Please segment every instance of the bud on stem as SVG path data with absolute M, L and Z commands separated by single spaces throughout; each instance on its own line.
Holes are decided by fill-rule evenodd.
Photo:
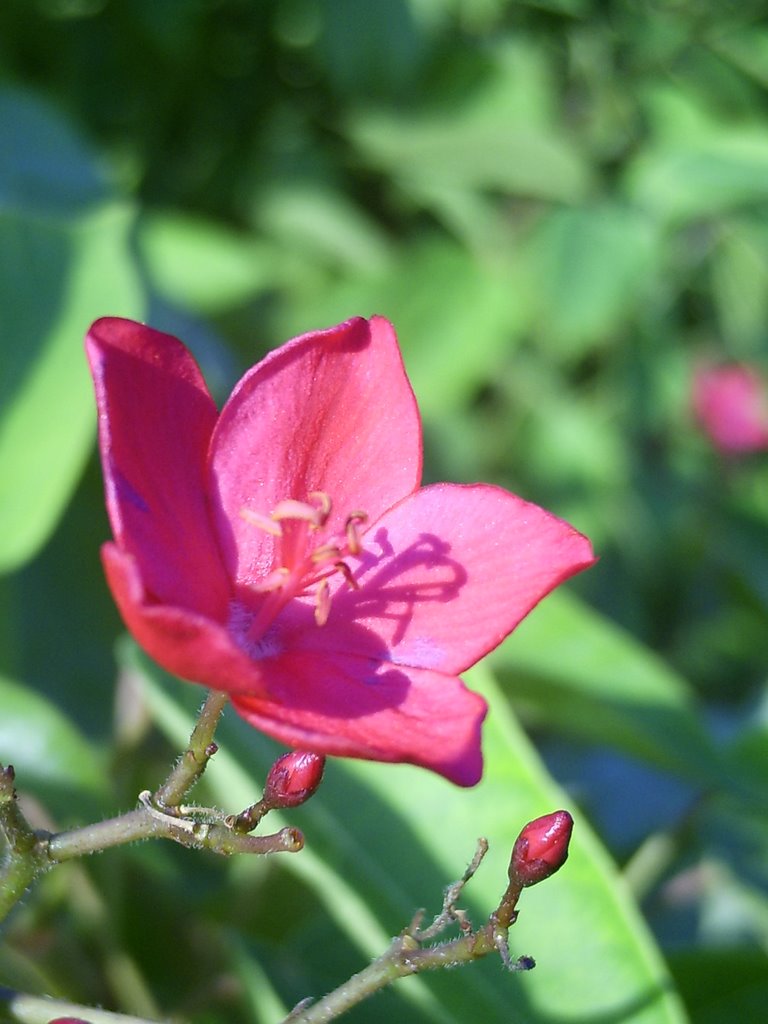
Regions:
M 271 810 L 298 806 L 311 797 L 317 789 L 322 779 L 325 762 L 324 756 L 308 752 L 294 751 L 281 756 L 272 766 L 266 779 L 262 799 L 239 814 L 227 820 L 227 825 L 237 831 L 248 832 L 254 829 L 265 815 Z
M 263 797 L 264 803 L 276 808 L 294 807 L 303 803 L 315 793 L 322 779 L 325 763 L 324 756 L 308 752 L 294 751 L 281 756 L 272 766 L 266 779 Z
M 513 848 L 509 869 L 510 883 L 525 887 L 536 884 L 554 874 L 566 861 L 568 854 L 568 847 L 574 822 L 568 811 L 559 810 L 530 821 L 521 831 Z

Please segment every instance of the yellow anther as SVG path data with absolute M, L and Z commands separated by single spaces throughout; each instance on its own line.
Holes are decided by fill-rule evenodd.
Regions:
M 271 514 L 272 520 L 296 520 L 305 521 L 313 525 L 317 525 L 320 510 L 310 504 L 293 499 L 285 499 L 279 502 Z
M 319 507 L 317 510 L 317 526 L 321 526 L 325 524 L 330 514 L 332 507 L 332 502 L 330 497 L 325 491 L 312 491 L 308 497 L 315 499 L 319 502 Z
M 265 593 L 280 589 L 283 586 L 290 575 L 290 570 L 284 566 L 270 572 L 270 573 L 262 579 L 252 584 L 251 589 L 256 593 Z
M 316 593 L 316 602 L 314 612 L 315 621 L 318 626 L 322 626 L 326 624 L 330 614 L 331 602 L 328 579 L 321 580 Z
M 240 517 L 248 523 L 274 536 L 282 536 L 282 529 L 279 524 L 271 518 L 246 508 L 242 508 L 239 513 Z
M 354 511 L 348 515 L 345 524 L 345 533 L 349 552 L 353 555 L 358 555 L 362 549 L 360 538 L 357 528 L 357 523 L 365 523 L 368 518 L 367 514 L 362 511 Z
M 341 558 L 341 551 L 337 546 L 330 544 L 320 546 L 312 551 L 311 556 L 311 561 L 316 564 L 320 564 L 330 561 L 332 562 Z

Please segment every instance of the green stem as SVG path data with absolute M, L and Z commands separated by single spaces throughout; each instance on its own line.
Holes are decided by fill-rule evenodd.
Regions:
M 187 750 L 182 755 L 168 777 L 155 793 L 154 801 L 158 806 L 167 808 L 176 807 L 203 774 L 208 762 L 217 749 L 213 737 L 220 718 L 228 699 L 227 694 L 216 691 L 210 691 L 206 698 L 191 736 Z
M 262 836 L 247 835 L 219 823 L 194 820 L 186 817 L 179 804 L 201 776 L 217 748 L 212 738 L 228 698 L 226 694 L 212 691 L 206 697 L 186 750 L 155 794 L 141 794 L 139 808 L 113 818 L 53 835 L 34 831 L 25 820 L 16 802 L 13 769 L 0 767 L 0 834 L 6 843 L 0 874 L 0 922 L 6 916 L 38 874 L 60 862 L 146 838 L 165 838 L 189 847 L 202 848 L 224 855 L 239 853 L 262 854 L 277 852 L 296 852 L 303 847 L 303 835 L 296 829 L 284 828 L 274 835 Z
M 46 869 L 47 864 L 43 846 L 19 809 L 16 798 L 13 768 L 0 766 L 0 833 L 4 841 L 5 849 L 0 872 L 0 922 L 4 919 L 13 907 L 21 898 L 36 876 Z
M 397 979 L 424 971 L 460 966 L 496 952 L 510 971 L 528 971 L 536 965 L 531 957 L 521 957 L 515 961 L 511 961 L 508 945 L 508 930 L 517 918 L 516 906 L 522 891 L 522 883 L 516 878 L 511 880 L 498 906 L 481 928 L 473 932 L 464 912 L 456 909 L 456 904 L 465 884 L 473 877 L 488 849 L 487 840 L 480 838 L 475 855 L 461 878 L 445 890 L 443 909 L 428 928 L 420 928 L 421 912 L 417 914 L 409 928 L 393 940 L 388 949 L 367 967 L 317 1002 L 303 1001 L 284 1019 L 283 1024 L 326 1024 Z M 456 921 L 463 932 L 458 938 L 434 945 L 424 947 L 424 942 L 429 941 Z
M 156 809 L 147 802 L 136 810 L 104 821 L 50 836 L 47 843 L 47 855 L 51 862 L 60 862 L 116 846 L 148 838 L 165 838 L 191 848 L 207 849 L 220 854 L 251 853 L 296 852 L 303 847 L 303 837 L 298 830 L 287 826 L 274 835 L 254 836 L 236 832 L 222 824 L 202 822 L 175 816 Z
M 534 965 L 528 957 L 509 964 L 507 948 L 507 929 L 500 926 L 493 918 L 477 931 L 438 945 L 424 948 L 409 933 L 395 938 L 388 950 L 362 971 L 354 975 L 335 990 L 308 1007 L 301 1003 L 286 1019 L 284 1024 L 326 1024 L 399 978 L 429 970 L 441 969 L 463 965 L 493 953 L 500 954 L 511 970 L 528 970 Z

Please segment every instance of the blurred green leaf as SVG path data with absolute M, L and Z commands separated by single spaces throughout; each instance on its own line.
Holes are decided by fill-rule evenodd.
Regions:
M 275 187 L 260 198 L 255 211 L 256 220 L 264 233 L 286 248 L 309 253 L 325 263 L 345 268 L 352 268 L 363 272 L 376 271 L 390 264 L 391 250 L 384 233 L 372 219 L 340 193 L 327 188 L 304 184 L 292 184 Z
M 6 88 L 0 89 L 0 213 L 6 210 L 26 210 L 31 216 L 71 214 L 104 202 L 109 198 L 109 183 L 103 167 L 99 166 L 78 136 L 52 107 L 33 95 Z
M 354 96 L 364 92 L 376 94 L 400 89 L 410 83 L 423 55 L 422 41 L 407 0 L 368 0 L 364 6 L 354 0 L 321 0 L 318 4 L 322 15 L 323 29 L 319 43 L 333 84 L 340 92 Z
M 139 223 L 138 241 L 153 285 L 168 299 L 191 310 L 211 314 L 242 304 L 275 283 L 275 256 L 271 247 L 242 232 L 237 232 L 219 223 L 179 212 L 165 211 L 146 213 Z
M 524 822 L 568 802 L 545 772 L 486 671 L 476 670 L 470 682 L 490 699 L 492 711 L 485 730 L 486 776 L 472 791 L 461 790 L 424 771 L 409 767 L 333 761 L 320 793 L 302 810 L 308 843 L 304 851 L 279 862 L 315 890 L 338 925 L 360 950 L 361 962 L 383 951 L 390 935 L 406 924 L 415 910 L 427 902 L 438 911 L 440 887 L 459 876 L 470 857 L 478 831 L 488 834 L 492 850 L 466 893 L 475 921 L 494 907 L 503 891 L 510 850 Z M 564 1014 L 574 1021 L 617 1017 L 635 1024 L 679 1024 L 685 1019 L 659 957 L 628 894 L 585 822 L 578 817 L 568 865 L 555 879 L 524 894 L 520 921 L 512 933 L 513 954 L 534 953 L 540 964 L 532 974 L 519 977 L 480 965 L 399 986 L 399 993 L 410 1005 L 409 1020 L 457 1022 L 468 1020 L 507 1021 L 512 1006 L 516 1021 L 543 1024 Z M 229 718 L 219 729 L 220 750 L 206 777 L 217 799 L 229 808 L 250 804 L 259 785 L 252 775 L 263 776 L 276 749 L 242 723 Z M 183 745 L 194 721 L 178 702 L 179 686 L 167 682 L 140 657 L 143 681 L 154 719 L 174 744 Z M 123 653 L 136 665 L 135 648 Z
M 397 117 L 382 111 L 368 111 L 349 118 L 348 131 L 352 142 L 360 149 L 363 159 L 371 166 L 408 186 L 411 181 L 455 187 L 496 190 L 535 198 L 572 201 L 582 198 L 589 186 L 590 176 L 588 168 L 573 147 L 558 133 L 534 127 L 512 125 L 494 118 L 462 119 L 440 113 Z
M 671 668 L 628 634 L 565 592 L 551 593 L 541 605 L 491 657 L 513 703 L 543 725 L 603 745 L 607 745 L 706 786 L 723 783 L 722 762 L 701 723 L 687 685 Z
M 15 255 L 0 271 L 0 308 L 4 309 L 0 347 L 3 369 L 0 379 L 0 571 L 13 570 L 33 556 L 52 531 L 69 498 L 91 447 L 95 422 L 94 402 L 83 350 L 83 338 L 90 323 L 100 315 L 141 315 L 142 296 L 129 251 L 129 235 L 133 221 L 132 208 L 114 203 L 89 213 L 72 222 L 29 218 L 24 213 L 0 212 L 0 248 Z
M 628 167 L 627 186 L 629 194 L 636 203 L 658 217 L 673 221 L 686 221 L 698 218 L 711 218 L 723 212 L 752 203 L 763 203 L 768 197 L 768 136 L 763 125 L 735 128 L 723 127 L 708 138 L 681 142 L 644 150 Z
M 675 979 L 697 1024 L 733 1024 L 737 1022 L 758 1022 L 762 1020 L 768 1000 L 768 959 L 764 950 L 748 947 L 727 946 L 718 948 L 688 950 L 672 954 L 671 964 Z
M 713 294 L 717 304 L 718 324 L 730 354 L 746 358 L 761 351 L 764 343 L 765 325 L 768 320 L 768 234 L 764 226 L 748 222 L 735 221 L 723 225 L 721 237 L 712 257 L 712 272 Z
M 22 790 L 32 788 L 45 797 L 50 791 L 73 790 L 96 796 L 104 794 L 105 775 L 101 759 L 91 745 L 62 712 L 42 696 L 22 685 L 0 676 L 0 763 L 13 765 L 16 772 L 16 783 Z
M 542 347 L 567 356 L 580 356 L 590 345 L 600 341 L 627 322 L 646 295 L 652 270 L 659 260 L 658 241 L 652 222 L 641 210 L 609 202 L 553 210 L 537 228 L 527 250 L 525 281 L 530 293 L 537 333 L 542 338 Z

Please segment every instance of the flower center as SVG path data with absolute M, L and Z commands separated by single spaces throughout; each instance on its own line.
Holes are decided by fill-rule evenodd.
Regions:
M 348 556 L 358 556 L 362 549 L 359 528 L 368 518 L 366 512 L 355 510 L 346 515 L 343 535 L 332 537 L 320 544 L 313 544 L 313 536 L 326 525 L 332 509 L 331 499 L 325 491 L 311 492 L 307 502 L 290 499 L 282 500 L 268 516 L 243 508 L 239 514 L 245 521 L 277 538 L 273 568 L 264 578 L 251 586 L 253 592 L 266 596 L 248 630 L 248 639 L 259 639 L 284 605 L 292 598 L 310 594 L 314 595 L 314 618 L 319 627 L 327 622 L 331 607 L 329 579 L 339 572 L 352 589 L 358 587 L 351 569 L 344 560 Z

